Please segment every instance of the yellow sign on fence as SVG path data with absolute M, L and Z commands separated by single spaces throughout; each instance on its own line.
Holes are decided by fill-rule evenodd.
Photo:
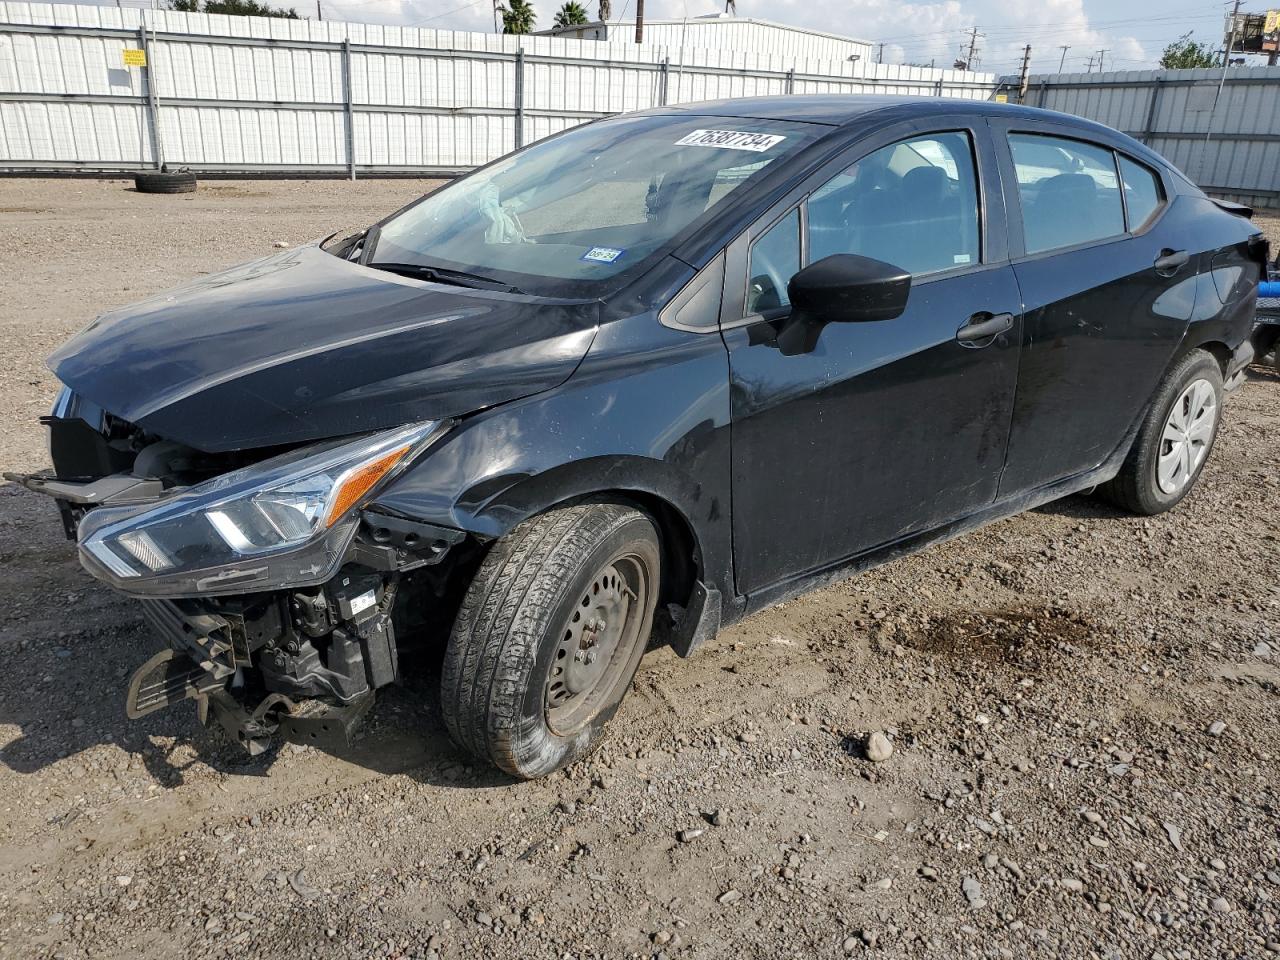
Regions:
M 1270 34 L 1280 30 L 1280 10 L 1268 10 L 1265 17 L 1264 30 L 1264 34 Z
M 126 67 L 145 67 L 147 63 L 145 50 L 139 49 L 133 49 L 127 48 L 123 50 L 123 62 Z

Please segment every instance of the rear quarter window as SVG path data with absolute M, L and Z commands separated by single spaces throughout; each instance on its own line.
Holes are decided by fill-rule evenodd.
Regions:
M 1119 153 L 1119 166 L 1124 189 L 1129 231 L 1138 231 L 1151 222 L 1164 204 L 1164 194 L 1159 177 L 1147 167 Z

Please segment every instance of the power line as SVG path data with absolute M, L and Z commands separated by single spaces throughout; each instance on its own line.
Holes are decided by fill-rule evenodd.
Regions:
M 1101 27 L 1114 26 L 1134 23 L 1144 24 L 1167 21 L 1183 21 L 1190 19 L 1218 18 L 1220 14 L 1204 14 L 1199 18 L 1182 15 L 1204 10 L 1203 4 L 1181 11 L 1173 11 L 1163 17 L 1129 17 L 1110 20 L 1091 21 L 1077 26 L 1065 27 L 989 27 L 986 32 L 990 35 L 1020 35 L 1030 32 L 1042 32 L 1047 29 L 1055 32 L 1066 33 L 1081 31 L 1094 31 Z M 889 42 L 906 39 L 937 37 L 943 34 L 969 33 L 970 28 L 953 28 L 948 31 L 932 31 L 925 33 L 890 35 L 877 38 L 877 42 L 882 39 Z
M 404 25 L 412 27 L 437 20 L 476 6 L 481 3 L 489 2 L 489 0 L 471 0 L 471 2 L 465 4 L 447 11 L 411 22 Z

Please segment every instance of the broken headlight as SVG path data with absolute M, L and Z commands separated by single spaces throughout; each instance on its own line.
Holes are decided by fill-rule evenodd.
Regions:
M 358 526 L 357 508 L 367 502 L 372 493 L 442 434 L 448 425 L 432 421 L 368 436 L 355 441 L 329 443 L 296 450 L 182 490 L 156 505 L 93 509 L 82 520 L 78 532 L 82 562 L 90 572 L 129 593 L 182 596 L 237 593 L 321 584 L 333 576 Z

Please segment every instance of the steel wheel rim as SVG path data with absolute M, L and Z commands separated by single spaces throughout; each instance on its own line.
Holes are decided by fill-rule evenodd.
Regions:
M 588 581 L 558 633 L 558 640 L 544 687 L 545 714 L 549 728 L 559 736 L 571 735 L 587 725 L 611 699 L 618 685 L 628 684 L 650 591 L 648 567 L 638 555 L 628 554 L 611 559 Z
M 1204 379 L 1196 379 L 1185 388 L 1172 406 L 1163 429 L 1155 468 L 1157 485 L 1163 494 L 1174 495 L 1186 488 L 1204 461 L 1213 440 L 1218 412 L 1217 396 L 1212 384 Z

